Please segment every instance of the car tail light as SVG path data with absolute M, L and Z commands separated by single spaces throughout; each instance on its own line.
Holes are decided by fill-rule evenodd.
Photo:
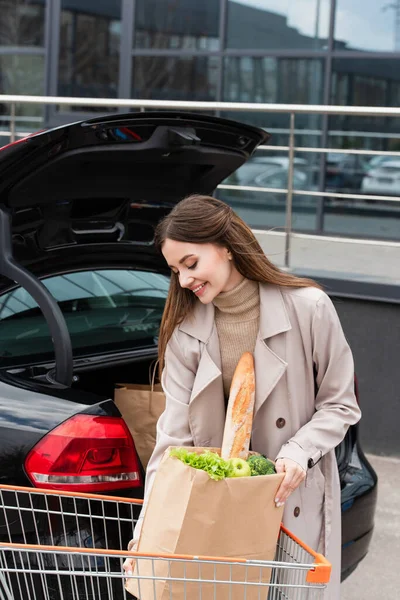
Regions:
M 34 486 L 49 489 L 57 489 L 87 492 L 99 492 L 117 489 L 137 487 L 142 485 L 139 462 L 132 437 L 123 419 L 119 417 L 98 416 L 77 414 L 57 427 L 40 440 L 27 456 L 25 463 L 25 469 Z

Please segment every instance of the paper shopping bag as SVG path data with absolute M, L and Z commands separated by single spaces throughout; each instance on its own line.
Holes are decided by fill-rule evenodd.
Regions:
M 146 509 L 138 545 L 138 552 L 145 553 L 223 557 L 256 560 L 274 560 L 283 511 L 283 507 L 277 508 L 274 501 L 277 490 L 284 476 L 280 474 L 250 477 L 228 478 L 218 481 L 211 479 L 206 472 L 192 468 L 175 457 L 171 457 L 169 448 L 165 453 L 157 471 Z M 198 600 L 216 597 L 220 600 L 265 599 L 268 593 L 267 585 L 271 577 L 269 568 L 235 566 L 229 567 L 223 564 L 202 564 L 195 562 L 188 564 L 178 561 L 171 563 L 165 560 L 149 560 L 137 558 L 134 574 L 137 579 L 128 579 L 127 590 L 141 600 Z M 234 581 L 234 583 L 213 583 L 216 577 L 218 581 Z M 204 448 L 192 448 L 193 452 L 203 452 Z M 202 580 L 193 583 L 190 579 Z
M 134 440 L 135 446 L 144 469 L 146 469 L 149 460 L 154 448 L 156 440 L 156 425 L 159 418 L 165 408 L 165 397 L 160 384 L 147 385 L 131 384 L 118 384 L 115 390 L 114 397 L 114 401 L 121 413 L 129 429 Z

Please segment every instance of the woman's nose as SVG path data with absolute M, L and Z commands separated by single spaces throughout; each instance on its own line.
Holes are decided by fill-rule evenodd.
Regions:
M 189 288 L 193 286 L 194 280 L 194 278 L 193 277 L 189 275 L 181 274 L 179 278 L 180 283 L 181 287 L 185 288 Z

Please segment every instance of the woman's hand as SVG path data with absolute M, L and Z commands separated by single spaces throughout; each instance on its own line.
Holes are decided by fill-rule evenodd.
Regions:
M 134 568 L 135 564 L 135 560 L 131 558 L 127 558 L 124 562 L 123 564 L 123 568 L 125 572 L 126 575 L 133 575 Z
M 276 495 L 275 502 L 276 506 L 279 507 L 283 505 L 289 496 L 300 484 L 306 478 L 306 471 L 296 462 L 288 458 L 276 459 L 275 467 L 277 473 L 285 473 L 285 476 L 280 486 Z
M 127 558 L 124 562 L 123 564 L 123 568 L 124 570 L 126 575 L 132 575 L 134 570 L 135 564 L 135 559 L 131 558 Z M 128 551 L 136 551 L 137 549 L 137 541 L 135 544 L 134 540 L 131 540 L 128 545 Z

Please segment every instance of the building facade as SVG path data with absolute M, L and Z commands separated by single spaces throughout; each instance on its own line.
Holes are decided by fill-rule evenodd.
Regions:
M 0 93 L 87 97 L 156 99 L 382 106 L 400 106 L 400 0 L 0 0 Z M 311 147 L 354 148 L 400 151 L 400 119 L 336 117 L 328 118 L 303 115 L 296 119 L 296 143 Z M 335 175 L 337 157 L 333 156 L 327 177 L 317 183 L 315 174 L 320 157 L 311 153 L 307 178 L 309 189 L 347 189 L 360 189 L 366 163 L 351 166 L 351 182 L 340 186 Z M 75 106 L 60 110 L 20 105 L 18 109 L 19 126 L 25 128 L 37 118 L 44 117 L 46 126 L 75 120 L 88 111 Z M 288 115 L 220 113 L 264 127 L 272 133 L 274 145 L 286 145 L 288 140 Z M 302 206 L 308 206 L 312 219 L 300 219 L 293 224 L 300 230 L 363 234 L 362 228 L 352 224 L 349 229 L 322 219 L 321 204 L 311 198 L 306 204 L 302 198 Z M 392 225 L 375 230 L 371 224 L 368 235 L 396 239 L 400 238 L 395 202 L 391 208 L 382 205 L 385 218 L 396 219 Z M 277 206 L 278 217 L 262 226 L 283 226 L 283 211 Z M 327 218 L 334 203 L 323 201 Z M 0 106 L 0 118 L 10 109 Z

